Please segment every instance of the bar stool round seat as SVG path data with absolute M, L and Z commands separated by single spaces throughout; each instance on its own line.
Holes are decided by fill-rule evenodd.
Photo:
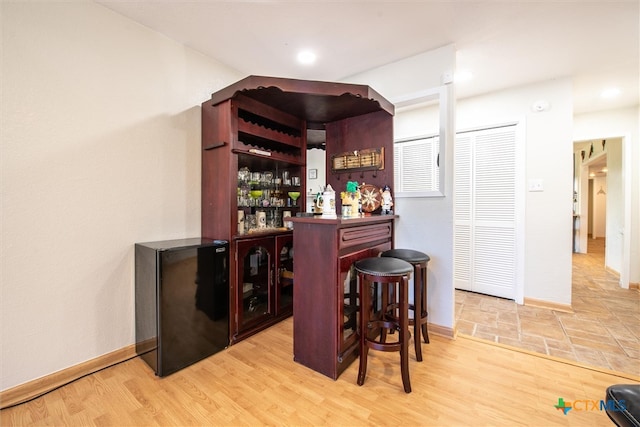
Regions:
M 428 312 L 427 309 L 427 265 L 430 260 L 430 256 L 420 251 L 409 249 L 392 249 L 384 252 L 379 256 L 400 259 L 412 264 L 414 271 L 414 304 L 409 304 L 409 309 L 414 312 L 413 318 L 409 320 L 409 325 L 414 325 L 414 342 L 416 357 L 417 361 L 422 361 L 421 340 L 421 331 L 425 343 L 429 343 L 427 323 Z
M 377 257 L 371 257 L 357 261 L 354 265 L 360 280 L 360 308 L 359 343 L 360 359 L 357 383 L 363 386 L 366 375 L 368 350 L 371 349 L 388 352 L 400 352 L 402 381 L 404 390 L 407 394 L 411 392 L 408 364 L 408 342 L 410 338 L 408 316 L 408 283 L 410 276 L 414 269 L 411 264 L 400 259 L 389 257 L 385 258 Z M 398 316 L 387 316 L 388 311 L 386 298 L 378 317 L 372 318 L 371 287 L 373 283 L 389 286 L 398 287 L 398 292 L 392 292 L 397 301 L 392 304 L 398 307 Z M 384 331 L 390 329 L 399 331 L 398 341 L 387 343 L 382 339 L 378 339 L 378 329 Z M 383 291 L 383 295 L 390 295 L 388 291 Z

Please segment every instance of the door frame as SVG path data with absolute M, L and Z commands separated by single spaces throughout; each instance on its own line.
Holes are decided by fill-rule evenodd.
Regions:
M 630 282 L 631 226 L 632 182 L 631 151 L 630 136 L 627 132 L 623 134 L 591 137 L 578 141 L 574 141 L 574 143 L 585 140 L 620 139 L 621 141 L 623 188 L 623 230 L 621 262 L 619 284 L 621 288 L 628 289 Z M 587 253 L 588 235 L 588 221 L 589 217 L 588 206 L 588 184 L 589 178 L 588 174 L 589 162 L 587 161 L 581 165 L 581 172 L 579 190 L 580 209 L 579 244 L 579 253 Z M 603 268 L 607 266 L 606 251 L 605 254 L 605 264 Z

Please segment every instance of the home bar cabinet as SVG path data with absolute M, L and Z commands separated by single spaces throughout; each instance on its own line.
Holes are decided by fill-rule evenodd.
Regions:
M 212 94 L 211 99 L 202 104 L 202 198 L 201 225 L 203 237 L 228 240 L 230 245 L 229 276 L 230 344 L 237 342 L 293 314 L 295 323 L 298 292 L 305 292 L 305 286 L 294 273 L 315 264 L 321 265 L 332 256 L 321 253 L 300 257 L 298 245 L 307 246 L 307 242 L 295 242 L 291 229 L 285 228 L 286 216 L 302 216 L 305 210 L 307 163 L 307 131 L 325 131 L 326 171 L 327 181 L 338 193 L 344 189 L 347 179 L 378 186 L 393 185 L 393 105 L 367 85 L 313 81 L 257 76 L 250 76 Z M 333 159 L 340 159 L 343 154 L 376 148 L 380 162 L 377 168 L 335 169 Z M 336 283 L 327 283 L 327 292 L 332 292 Z

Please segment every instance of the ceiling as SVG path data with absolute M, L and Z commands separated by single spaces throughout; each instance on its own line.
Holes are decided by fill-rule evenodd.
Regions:
M 473 80 L 455 85 L 458 97 L 463 98 L 530 83 L 571 76 L 574 83 L 574 113 L 580 113 L 638 105 L 639 93 L 640 33 L 640 2 L 636 0 L 565 1 L 561 0 L 461 1 L 334 1 L 323 0 L 309 1 L 124 0 L 94 0 L 106 7 L 188 46 L 244 74 L 335 81 L 404 58 L 451 44 L 457 46 L 457 69 L 473 72 Z M 313 66 L 300 65 L 294 59 L 301 48 L 314 49 L 319 57 Z M 612 85 L 622 90 L 617 98 L 605 100 L 600 97 L 602 90 Z
M 589 164 L 589 177 L 602 177 L 607 176 L 608 169 L 607 168 L 607 155 L 606 153 L 600 156 L 596 162 Z

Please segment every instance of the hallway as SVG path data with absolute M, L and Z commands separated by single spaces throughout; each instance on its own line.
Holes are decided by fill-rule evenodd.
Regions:
M 571 360 L 588 365 L 632 374 L 640 376 L 640 291 L 636 289 L 627 290 L 619 288 L 618 277 L 604 269 L 604 239 L 589 239 L 588 254 L 573 254 L 572 314 L 543 308 L 518 305 L 513 301 L 485 295 L 456 290 L 456 316 L 458 333 L 492 341 L 552 356 Z

